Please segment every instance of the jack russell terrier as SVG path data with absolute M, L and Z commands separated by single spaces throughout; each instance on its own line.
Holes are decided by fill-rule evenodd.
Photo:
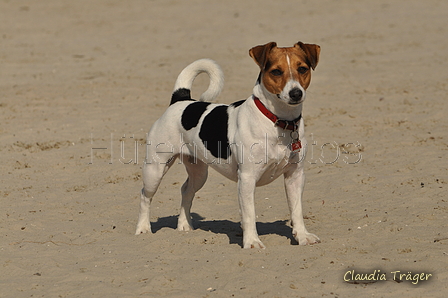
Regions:
M 299 42 L 292 47 L 280 48 L 273 42 L 251 48 L 249 53 L 260 68 L 260 73 L 252 94 L 246 99 L 229 105 L 209 103 L 219 95 L 223 85 L 223 74 L 220 68 L 212 59 L 200 59 L 187 66 L 178 76 L 172 96 L 170 106 L 162 116 L 156 121 L 147 135 L 146 158 L 143 168 L 143 186 L 136 235 L 151 231 L 149 210 L 152 199 L 164 175 L 173 164 L 178 157 L 184 165 L 189 176 L 181 188 L 182 199 L 177 229 L 183 231 L 188 231 L 193 229 L 190 211 L 195 194 L 204 184 L 207 178 L 209 166 L 238 184 L 238 196 L 243 234 L 243 248 L 266 248 L 257 235 L 254 199 L 255 188 L 270 183 L 283 174 L 288 205 L 290 210 L 293 237 L 301 245 L 320 243 L 320 239 L 305 228 L 302 207 L 302 194 L 305 180 L 304 169 L 304 161 L 306 144 L 302 114 L 303 103 L 306 97 L 306 90 L 310 83 L 312 70 L 318 65 L 320 46 Z M 195 77 L 202 72 L 207 73 L 210 79 L 209 87 L 201 96 L 199 101 L 193 100 L 190 91 Z

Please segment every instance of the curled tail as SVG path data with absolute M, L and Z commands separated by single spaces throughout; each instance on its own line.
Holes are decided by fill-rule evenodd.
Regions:
M 194 79 L 201 73 L 206 72 L 210 79 L 210 81 L 208 88 L 200 97 L 200 101 L 213 101 L 219 94 L 223 88 L 224 80 L 223 72 L 217 63 L 210 59 L 201 59 L 192 63 L 182 70 L 176 81 L 170 105 L 182 100 L 191 100 L 191 92 L 190 92 Z

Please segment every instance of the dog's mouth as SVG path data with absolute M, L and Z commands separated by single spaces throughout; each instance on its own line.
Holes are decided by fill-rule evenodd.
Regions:
M 290 100 L 288 103 L 288 104 L 293 106 L 298 105 L 302 103 L 303 103 L 304 100 L 294 101 Z
M 298 100 L 290 99 L 286 99 L 286 100 L 282 98 L 281 94 L 276 94 L 277 98 L 285 102 L 289 105 L 294 106 L 301 104 L 304 102 L 304 97 L 302 97 Z

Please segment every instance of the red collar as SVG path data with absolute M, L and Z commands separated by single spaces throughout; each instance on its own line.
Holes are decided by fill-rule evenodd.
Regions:
M 279 119 L 276 115 L 269 111 L 264 105 L 257 97 L 253 95 L 253 98 L 256 105 L 259 110 L 269 119 L 275 124 L 273 125 L 280 127 L 280 128 L 289 130 L 294 131 L 298 129 L 298 126 L 300 121 L 302 117 L 302 115 L 301 115 L 297 118 L 291 121 L 287 120 L 283 120 Z

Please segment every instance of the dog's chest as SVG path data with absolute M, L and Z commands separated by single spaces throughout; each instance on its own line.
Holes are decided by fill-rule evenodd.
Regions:
M 262 186 L 270 183 L 276 179 L 284 173 L 291 164 L 287 159 L 284 159 L 277 163 L 272 163 L 267 166 L 258 181 L 256 185 L 258 186 Z

